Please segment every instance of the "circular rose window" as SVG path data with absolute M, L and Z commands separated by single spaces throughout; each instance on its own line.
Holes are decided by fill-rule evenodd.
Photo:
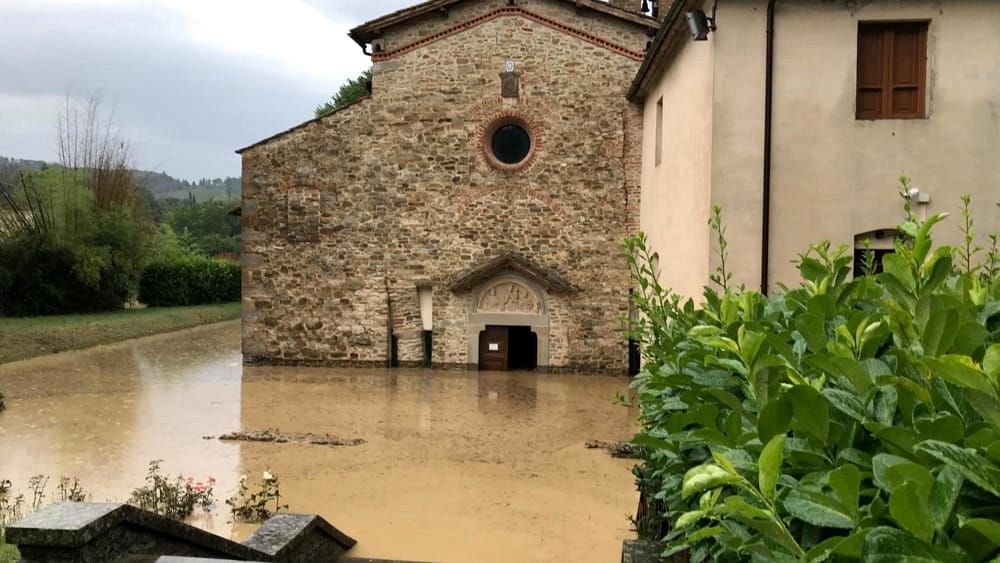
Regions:
M 520 163 L 530 154 L 532 143 L 531 137 L 521 125 L 511 123 L 500 127 L 493 133 L 491 140 L 491 150 L 494 157 L 503 164 L 514 165 Z
M 535 140 L 529 127 L 524 121 L 516 117 L 507 116 L 498 120 L 488 127 L 482 140 L 483 144 L 483 151 L 491 165 L 498 169 L 512 171 L 524 167 L 531 160 L 535 147 Z

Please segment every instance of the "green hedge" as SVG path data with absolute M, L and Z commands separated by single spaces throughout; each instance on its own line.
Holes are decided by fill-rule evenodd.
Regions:
M 92 246 L 60 240 L 51 236 L 25 236 L 13 237 L 0 241 L 0 316 L 30 316 L 75 313 L 87 313 L 120 309 L 134 291 L 138 269 L 132 266 L 131 259 L 111 246 Z
M 999 561 L 1000 552 L 1000 280 L 997 249 L 992 248 L 980 268 L 970 259 L 976 251 L 933 246 L 931 231 L 944 213 L 920 221 L 910 214 L 900 229 L 905 236 L 883 260 L 884 273 L 876 274 L 869 258 L 864 275 L 850 276 L 852 258 L 846 248 L 816 243 L 798 261 L 803 285 L 765 295 L 733 286 L 725 265 L 726 243 L 717 209 L 712 224 L 719 237 L 720 268 L 714 278 L 721 290 L 707 288 L 699 305 L 660 286 L 644 235 L 630 239 L 625 248 L 638 289 L 632 297 L 642 314 L 632 331 L 643 344 L 646 363 L 634 384 L 641 412 L 642 432 L 633 442 L 643 447 L 644 467 L 637 471 L 640 486 L 655 512 L 637 529 L 665 543 L 665 555 L 686 551 L 689 561 Z M 967 206 L 963 231 L 971 235 Z
M 241 294 L 240 268 L 238 264 L 197 256 L 190 256 L 182 258 L 151 263 L 144 269 L 139 286 L 139 300 L 147 306 L 184 306 L 239 301 Z

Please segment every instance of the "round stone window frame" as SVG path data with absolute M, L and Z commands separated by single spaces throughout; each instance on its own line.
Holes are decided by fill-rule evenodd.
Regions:
M 498 170 L 506 172 L 513 172 L 521 170 L 529 166 L 534 159 L 537 152 L 539 135 L 536 133 L 536 129 L 528 119 L 516 114 L 505 114 L 492 120 L 484 130 L 479 141 L 482 154 L 489 165 Z M 521 161 L 510 164 L 502 162 L 493 154 L 492 145 L 493 137 L 499 129 L 509 125 L 514 125 L 519 127 L 527 133 L 530 143 L 529 151 Z

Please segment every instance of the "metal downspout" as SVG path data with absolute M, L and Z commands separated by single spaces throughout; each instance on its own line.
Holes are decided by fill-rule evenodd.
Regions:
M 772 131 L 773 80 L 774 36 L 774 11 L 776 0 L 768 0 L 766 18 L 765 102 L 764 115 L 763 177 L 762 194 L 762 217 L 761 272 L 760 289 L 762 294 L 767 295 L 769 283 L 770 224 L 771 189 Z

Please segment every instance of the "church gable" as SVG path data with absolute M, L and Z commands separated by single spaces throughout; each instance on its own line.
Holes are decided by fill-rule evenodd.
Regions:
M 440 40 L 458 34 L 499 18 L 520 17 L 585 41 L 634 60 L 643 60 L 645 41 L 656 31 L 657 23 L 654 19 L 594 0 L 540 0 L 509 2 L 505 0 L 472 1 L 450 0 L 432 0 L 408 9 L 388 15 L 353 29 L 349 35 L 365 48 L 370 47 L 373 61 L 385 61 L 413 51 Z

